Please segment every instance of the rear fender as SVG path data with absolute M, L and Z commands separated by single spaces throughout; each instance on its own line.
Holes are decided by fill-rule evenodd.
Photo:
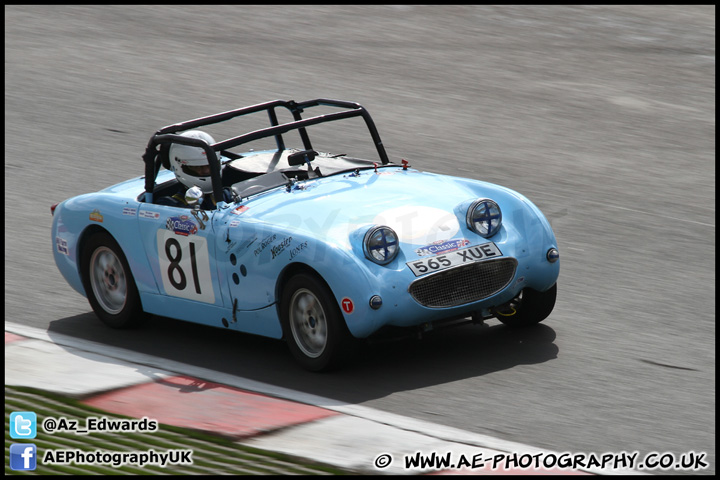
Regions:
M 53 223 L 53 236 L 56 243 L 55 256 L 59 268 L 74 289 L 85 296 L 80 277 L 80 264 L 83 248 L 90 236 L 99 231 L 106 231 L 117 241 L 127 260 L 139 291 L 145 293 L 158 293 L 158 289 L 143 248 L 139 240 L 137 225 L 138 220 L 137 215 L 139 203 L 113 194 L 98 193 L 84 195 L 67 200 L 56 207 Z M 64 243 L 68 253 L 64 254 L 58 251 L 58 242 Z

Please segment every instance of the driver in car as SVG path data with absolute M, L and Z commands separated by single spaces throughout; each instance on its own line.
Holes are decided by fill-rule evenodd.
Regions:
M 200 209 L 207 210 L 214 210 L 217 203 L 214 199 L 210 166 L 204 148 L 196 147 L 174 143 L 170 148 L 168 153 L 170 166 L 182 188 L 179 192 L 173 195 L 159 198 L 156 204 L 189 208 L 193 206 L 188 200 L 197 200 L 202 192 L 203 200 Z M 203 140 L 210 145 L 215 143 L 213 137 L 207 133 L 200 130 L 191 130 L 181 133 L 181 136 Z M 230 188 L 225 187 L 223 191 L 224 201 L 229 203 L 234 199 Z

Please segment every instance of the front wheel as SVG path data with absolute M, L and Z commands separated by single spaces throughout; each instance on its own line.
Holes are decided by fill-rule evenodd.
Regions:
M 126 259 L 120 247 L 111 235 L 105 232 L 98 232 L 90 237 L 82 251 L 81 264 L 83 284 L 89 302 L 94 311 L 102 322 L 113 328 L 129 328 L 139 325 L 145 317 L 135 282 Z
M 292 354 L 303 367 L 311 371 L 323 371 L 335 368 L 347 359 L 355 342 L 346 325 L 336 301 L 328 287 L 316 277 L 306 274 L 296 274 L 286 284 L 282 291 L 280 314 L 285 339 Z
M 557 284 L 554 284 L 551 288 L 544 292 L 540 292 L 536 290 L 527 288 L 522 291 L 522 294 L 517 301 L 513 301 L 509 307 L 500 310 L 496 312 L 496 318 L 506 325 L 513 327 L 524 327 L 534 325 L 548 317 L 554 308 L 557 292 Z

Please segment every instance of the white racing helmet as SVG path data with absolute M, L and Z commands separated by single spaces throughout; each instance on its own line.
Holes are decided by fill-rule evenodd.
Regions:
M 206 152 L 203 148 L 173 143 L 168 152 L 170 168 L 176 176 L 179 182 L 188 188 L 198 186 L 206 194 L 212 193 L 213 189 L 212 184 L 212 179 L 208 168 L 205 168 L 203 173 L 199 172 L 198 167 L 210 167 Z M 192 138 L 200 139 L 211 145 L 215 143 L 213 137 L 207 133 L 199 130 L 191 130 L 181 133 L 181 136 Z

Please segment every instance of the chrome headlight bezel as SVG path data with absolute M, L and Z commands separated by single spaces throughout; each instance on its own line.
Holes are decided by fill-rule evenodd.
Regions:
M 388 226 L 374 226 L 366 232 L 363 241 L 363 250 L 366 258 L 379 265 L 386 265 L 394 260 L 399 252 L 399 238 L 396 232 Z
M 502 225 L 502 213 L 498 204 L 495 201 L 485 198 L 474 201 L 467 210 L 466 218 L 466 222 L 469 229 L 485 238 L 491 237 L 499 231 Z

